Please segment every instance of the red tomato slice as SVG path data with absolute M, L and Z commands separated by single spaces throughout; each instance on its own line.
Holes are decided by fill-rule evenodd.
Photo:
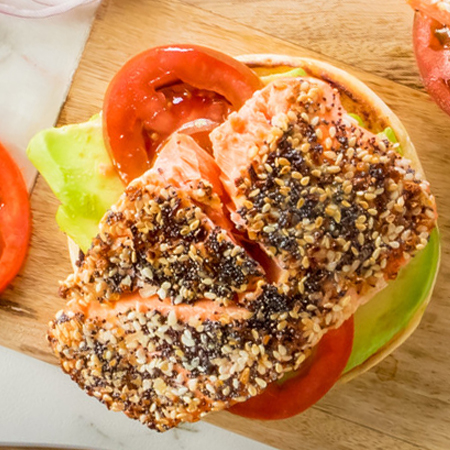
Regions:
M 448 114 L 450 114 L 450 49 L 438 38 L 437 31 L 445 28 L 442 24 L 418 11 L 415 16 L 413 37 L 415 53 L 419 69 L 424 85 L 428 92 L 442 109 Z
M 177 45 L 150 49 L 134 57 L 123 66 L 112 80 L 106 93 L 103 110 L 104 118 L 105 140 L 111 156 L 124 182 L 128 183 L 150 167 L 158 147 L 165 138 L 185 124 L 202 118 L 212 123 L 221 123 L 231 110 L 238 110 L 254 91 L 262 87 L 262 81 L 248 67 L 232 58 L 219 52 L 199 46 Z
M 313 353 L 306 361 L 303 367 L 293 374 L 290 374 L 280 381 L 270 384 L 263 393 L 244 402 L 235 405 L 228 411 L 243 417 L 262 420 L 278 420 L 290 418 L 302 412 L 320 400 L 332 387 L 340 377 L 346 365 L 352 350 L 354 327 L 352 316 L 338 329 L 329 331 L 321 340 Z
M 440 2 L 441 4 L 435 0 L 408 0 L 408 3 L 417 11 L 421 12 L 427 16 L 441 23 L 445 24 L 450 25 L 450 11 L 449 6 L 444 4 L 444 2 Z
M 0 187 L 0 294 L 18 273 L 26 257 L 31 231 L 31 216 L 30 207 L 27 189 L 20 170 L 5 148 L 0 143 L 0 176 L 1 180 Z

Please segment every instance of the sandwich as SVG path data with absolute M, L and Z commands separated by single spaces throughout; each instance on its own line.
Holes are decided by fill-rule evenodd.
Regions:
M 372 367 L 404 341 L 417 326 L 431 296 L 439 262 L 436 204 L 413 145 L 399 119 L 368 87 L 347 72 L 317 60 L 276 55 L 247 55 L 236 59 L 207 48 L 191 45 L 176 45 L 149 49 L 126 62 L 109 84 L 101 113 L 86 123 L 45 130 L 29 142 L 28 155 L 61 202 L 56 219 L 69 238 L 74 272 L 60 283 L 60 295 L 67 303 L 49 325 L 48 340 L 63 369 L 83 390 L 109 407 L 160 431 L 203 418 L 207 414 L 225 409 L 244 417 L 279 420 L 300 413 L 315 403 L 338 382 L 346 381 Z

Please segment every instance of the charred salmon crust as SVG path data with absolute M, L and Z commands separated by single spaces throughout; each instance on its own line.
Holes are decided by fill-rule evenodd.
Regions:
M 435 203 L 427 182 L 395 150 L 394 145 L 357 126 L 340 106 L 338 93 L 327 84 L 312 78 L 298 78 L 274 82 L 256 94 L 211 135 L 215 161 L 200 149 L 191 138 L 175 136 L 167 145 L 152 170 L 132 182 L 101 222 L 99 233 L 74 274 L 61 284 L 61 295 L 69 302 L 50 325 L 48 339 L 63 368 L 83 389 L 113 410 L 122 412 L 162 432 L 184 421 L 197 421 L 209 412 L 220 410 L 259 394 L 269 383 L 298 368 L 327 330 L 337 327 L 389 280 L 395 278 L 401 267 L 426 244 L 436 220 Z M 226 189 L 231 202 L 227 204 L 236 227 L 272 259 L 271 275 L 242 244 L 225 212 L 220 189 Z M 178 162 L 177 171 L 167 166 L 167 161 Z

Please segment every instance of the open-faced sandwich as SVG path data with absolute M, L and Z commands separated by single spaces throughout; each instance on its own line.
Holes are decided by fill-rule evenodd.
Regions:
M 60 294 L 68 303 L 49 325 L 48 339 L 65 372 L 88 393 L 115 411 L 121 411 L 151 428 L 164 431 L 184 421 L 193 422 L 213 411 L 226 409 L 249 418 L 278 419 L 295 415 L 318 401 L 339 379 L 347 380 L 375 364 L 402 342 L 417 326 L 430 297 L 439 261 L 435 200 L 407 132 L 395 115 L 368 87 L 348 73 L 316 60 L 272 55 L 251 55 L 235 59 L 204 47 L 179 45 L 150 49 L 127 62 L 109 84 L 102 113 L 88 122 L 40 132 L 31 142 L 27 153 L 62 203 L 56 216 L 61 229 L 71 238 L 74 273 L 60 284 Z

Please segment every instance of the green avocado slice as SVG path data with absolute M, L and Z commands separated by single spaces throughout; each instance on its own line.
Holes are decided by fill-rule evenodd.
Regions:
M 124 186 L 113 167 L 103 141 L 101 116 L 97 115 L 88 122 L 44 130 L 39 133 L 31 140 L 27 149 L 27 154 L 30 160 L 46 180 L 56 196 L 61 202 L 56 217 L 59 227 L 85 251 L 90 247 L 92 239 L 98 234 L 98 225 L 102 217 L 110 206 L 115 203 L 124 190 Z
M 260 77 L 264 84 L 268 84 L 278 79 L 280 79 L 288 77 L 302 77 L 307 75 L 307 73 L 301 68 L 294 68 L 296 69 L 289 70 L 285 72 L 274 73 L 274 74 L 262 76 Z
M 428 245 L 419 252 L 399 274 L 396 280 L 392 282 L 367 303 L 359 308 L 354 315 L 354 340 L 352 352 L 344 372 L 345 373 L 358 366 L 385 346 L 397 334 L 406 328 L 415 314 L 427 299 L 433 287 L 435 276 L 438 269 L 440 246 L 438 230 L 436 228 L 432 233 Z
M 357 121 L 359 125 L 360 126 L 364 128 L 365 126 L 364 122 L 360 116 L 354 113 L 349 113 L 348 115 Z

